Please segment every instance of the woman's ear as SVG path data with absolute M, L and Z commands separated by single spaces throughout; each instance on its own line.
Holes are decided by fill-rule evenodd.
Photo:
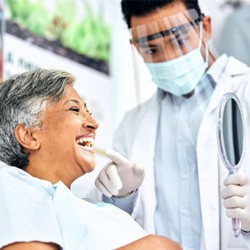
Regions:
M 202 20 L 203 30 L 203 39 L 206 43 L 207 42 L 211 39 L 212 33 L 211 17 L 209 16 L 204 16 Z
M 36 137 L 34 137 L 33 129 L 29 128 L 25 128 L 27 127 L 23 124 L 20 124 L 15 127 L 15 136 L 17 140 L 24 149 L 31 150 L 37 150 L 40 146 L 40 144 Z

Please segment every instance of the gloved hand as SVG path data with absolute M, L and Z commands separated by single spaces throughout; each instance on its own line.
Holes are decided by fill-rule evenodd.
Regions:
M 113 196 L 120 197 L 124 197 L 128 195 L 132 192 L 136 190 L 141 184 L 144 178 L 144 168 L 136 163 L 132 163 L 126 158 L 119 153 L 113 150 L 106 150 L 106 154 L 112 161 L 106 165 L 100 172 L 95 181 L 96 186 L 105 196 L 109 197 Z
M 226 209 L 226 213 L 229 218 L 238 218 L 241 222 L 241 228 L 246 231 L 250 231 L 250 180 L 244 173 L 239 171 L 238 173 L 228 175 L 224 182 L 225 188 L 222 190 L 221 195 L 224 200 L 223 204 Z

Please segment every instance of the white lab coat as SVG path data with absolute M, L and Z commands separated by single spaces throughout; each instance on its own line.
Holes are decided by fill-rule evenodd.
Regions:
M 215 89 L 201 125 L 198 133 L 197 148 L 198 173 L 201 197 L 200 196 L 202 214 L 203 232 L 201 250 L 247 249 L 245 241 L 242 236 L 236 239 L 233 235 L 231 221 L 225 214 L 225 210 L 220 202 L 219 193 L 223 186 L 223 182 L 228 172 L 222 164 L 218 155 L 217 134 L 217 123 L 218 105 L 223 94 L 227 92 L 234 92 L 239 98 L 242 104 L 246 128 L 246 139 L 245 141 L 247 150 L 242 165 L 248 161 L 248 165 L 245 170 L 250 178 L 250 157 L 247 155 L 250 149 L 248 141 L 250 140 L 250 69 L 245 65 L 235 59 L 230 57 L 226 68 Z M 156 93 L 152 98 L 134 110 L 128 112 L 124 117 L 116 133 L 114 140 L 114 148 L 126 156 L 133 161 L 143 164 L 145 167 L 145 178 L 143 183 L 139 190 L 139 194 L 132 215 L 135 219 L 144 229 L 150 233 L 155 233 L 154 218 L 154 214 L 157 202 L 156 197 L 154 179 L 154 157 L 159 109 L 159 103 Z

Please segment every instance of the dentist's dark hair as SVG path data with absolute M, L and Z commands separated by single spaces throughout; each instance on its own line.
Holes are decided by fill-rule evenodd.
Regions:
M 198 15 L 200 16 L 201 15 L 201 11 L 197 0 L 122 0 L 121 2 L 121 6 L 124 19 L 126 21 L 128 28 L 131 28 L 131 17 L 136 16 L 136 17 L 145 16 L 148 14 L 152 13 L 158 9 L 159 9 L 166 6 L 171 5 L 182 2 L 186 7 L 188 9 L 194 9 L 196 10 Z
M 75 77 L 69 73 L 61 70 L 36 69 L 17 75 L 15 75 L 0 84 L 0 160 L 11 166 L 14 166 L 23 169 L 28 165 L 28 154 L 24 152 L 22 147 L 16 139 L 14 131 L 16 126 L 23 123 L 27 128 L 42 129 L 43 123 L 44 112 L 48 104 L 59 102 L 58 101 L 64 93 L 67 85 L 74 85 Z

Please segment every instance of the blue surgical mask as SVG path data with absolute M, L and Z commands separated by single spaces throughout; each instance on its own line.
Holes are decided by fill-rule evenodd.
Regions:
M 163 62 L 151 63 L 145 63 L 150 71 L 153 78 L 152 79 L 156 84 L 160 88 L 167 92 L 169 92 L 177 96 L 181 96 L 189 93 L 193 91 L 197 85 L 204 73 L 208 65 L 207 62 L 208 53 L 208 49 L 206 46 L 206 60 L 205 62 L 200 51 L 200 45 L 198 48 L 193 50 L 190 52 L 182 56 L 172 60 Z

